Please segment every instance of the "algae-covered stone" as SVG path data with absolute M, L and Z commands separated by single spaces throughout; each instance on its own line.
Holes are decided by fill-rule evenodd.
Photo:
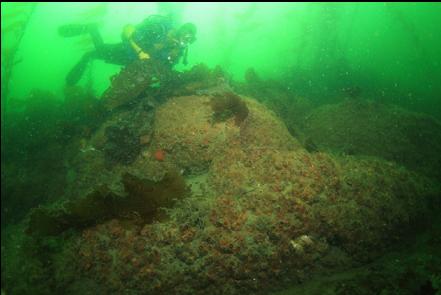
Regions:
M 357 155 L 367 155 L 380 157 L 390 161 L 394 161 L 412 170 L 441 179 L 441 124 L 436 120 L 426 115 L 412 113 L 395 106 L 386 105 L 375 102 L 356 100 L 348 100 L 339 104 L 323 106 L 313 111 L 304 123 L 303 132 L 320 150 L 324 151 Z
M 231 144 L 240 142 L 243 146 L 250 145 L 257 147 L 262 147 L 280 149 L 295 149 L 300 148 L 300 144 L 292 138 L 283 123 L 278 119 L 276 115 L 254 100 L 249 98 L 242 98 L 248 111 L 240 120 L 240 124 L 236 124 L 236 119 L 234 115 L 222 120 L 213 120 L 214 111 L 212 105 L 213 96 L 186 96 L 171 99 L 157 110 L 154 124 L 155 128 L 152 147 L 164 150 L 174 163 L 183 169 L 199 173 L 207 170 L 212 160 L 219 155 L 223 155 Z

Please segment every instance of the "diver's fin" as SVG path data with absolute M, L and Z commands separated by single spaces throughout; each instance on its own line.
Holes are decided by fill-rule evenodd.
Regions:
M 76 84 L 81 78 L 89 63 L 94 57 L 95 52 L 92 52 L 84 54 L 80 61 L 72 68 L 66 77 L 66 84 L 70 86 L 72 86 Z
M 88 24 L 66 24 L 68 25 L 63 25 L 58 28 L 58 32 L 60 36 L 65 37 L 73 37 L 84 34 L 89 32 L 90 25 Z

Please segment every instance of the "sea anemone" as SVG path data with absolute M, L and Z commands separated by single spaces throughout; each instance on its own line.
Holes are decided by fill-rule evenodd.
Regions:
M 164 161 L 165 159 L 165 151 L 164 151 L 160 149 L 158 149 L 154 154 L 155 159 L 159 161 Z

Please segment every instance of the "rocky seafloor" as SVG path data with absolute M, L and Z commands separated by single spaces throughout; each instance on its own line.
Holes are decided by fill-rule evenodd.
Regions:
M 267 294 L 292 286 L 282 294 L 420 294 L 439 291 L 441 267 L 439 228 L 435 223 L 441 191 L 436 155 L 441 127 L 438 122 L 425 116 L 398 115 L 408 113 L 358 100 L 341 103 L 334 107 L 306 108 L 295 99 L 290 107 L 301 106 L 290 114 L 299 118 L 290 118 L 282 102 L 271 95 L 286 96 L 273 85 L 262 84 L 269 99 L 249 97 L 254 83 L 229 85 L 227 76 L 219 69 L 211 70 L 201 65 L 177 76 L 160 77 L 164 81 L 159 88 L 143 86 L 148 78 L 134 67 L 122 71 L 100 101 L 86 106 L 91 115 L 79 121 L 62 122 L 59 132 L 70 135 L 44 142 L 59 153 L 53 163 L 62 163 L 42 179 L 53 190 L 41 191 L 51 194 L 29 204 L 23 219 L 2 228 L 2 289 L 8 294 Z M 2 162 L 2 183 L 7 181 L 9 189 L 2 190 L 2 201 L 14 200 L 15 196 L 32 194 L 32 187 L 26 187 L 27 180 L 45 168 L 33 165 L 32 159 L 25 163 Z M 431 137 L 416 147 L 415 130 L 422 127 Z M 20 181 L 4 171 L 19 170 L 29 166 Z M 27 132 L 25 125 L 21 132 L 8 135 L 13 139 Z M 392 128 L 387 119 L 408 128 Z M 395 136 L 372 136 L 379 130 Z M 11 201 L 8 210 L 13 211 L 20 206 Z M 56 182 L 50 175 L 60 175 L 64 182 Z M 123 83 L 125 79 L 135 79 L 140 84 Z M 354 115 L 354 109 L 364 113 L 366 118 Z M 357 134 L 358 128 L 370 136 Z

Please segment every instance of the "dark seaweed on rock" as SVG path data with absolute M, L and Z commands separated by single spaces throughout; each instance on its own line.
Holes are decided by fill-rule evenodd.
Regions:
M 65 202 L 56 207 L 40 207 L 32 210 L 30 216 L 28 226 L 26 231 L 28 234 L 46 236 L 57 235 L 69 229 L 80 229 L 100 223 L 113 218 L 125 218 L 134 214 L 140 217 L 147 222 L 151 222 L 159 216 L 159 208 L 172 206 L 175 200 L 184 197 L 187 192 L 187 187 L 181 175 L 176 172 L 169 172 L 159 182 L 138 178 L 137 176 L 127 173 L 123 175 L 122 180 L 127 196 L 121 196 L 113 192 L 106 187 L 99 187 L 85 197 L 75 200 Z
M 109 111 L 132 102 L 137 98 L 151 86 L 155 79 L 161 80 L 162 73 L 166 72 L 163 68 L 161 71 L 161 65 L 153 63 L 149 61 L 143 61 L 139 60 L 132 63 L 122 69 L 121 72 L 111 78 L 111 86 L 107 89 L 103 95 L 103 101 L 105 109 Z
M 115 164 L 119 163 L 127 165 L 131 163 L 135 160 L 138 155 L 140 151 L 140 147 L 139 138 L 130 128 L 123 126 L 110 126 L 106 128 L 105 133 L 107 140 L 106 144 L 104 147 L 104 151 L 106 162 L 110 164 Z
M 237 95 L 232 92 L 226 92 L 224 93 L 220 93 L 214 94 L 210 101 L 213 112 L 213 116 L 212 118 L 214 123 L 226 121 L 233 116 L 235 120 L 235 124 L 239 126 L 247 117 L 249 112 L 248 108 L 245 102 L 241 97 Z

